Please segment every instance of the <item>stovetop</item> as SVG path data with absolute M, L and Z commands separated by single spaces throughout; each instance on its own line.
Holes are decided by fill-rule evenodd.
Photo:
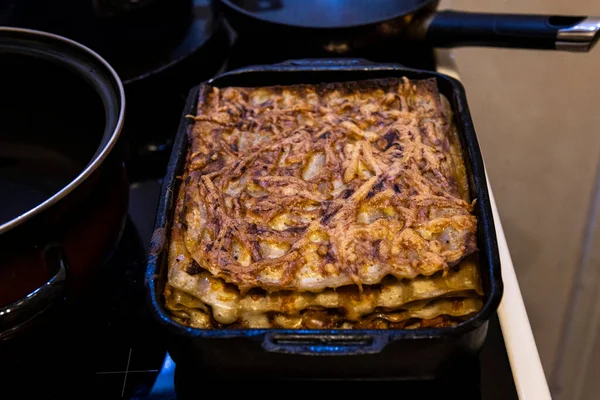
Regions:
M 121 340 L 113 347 L 113 351 L 95 372 L 95 390 L 107 397 L 121 395 L 126 398 L 171 399 L 184 399 L 196 395 L 202 382 L 202 376 L 187 376 L 186 371 L 178 369 L 166 351 L 159 332 L 152 329 L 145 336 L 157 335 L 157 341 L 149 341 Z M 460 370 L 455 381 L 410 381 L 376 382 L 379 391 L 386 385 L 404 395 L 417 394 L 426 398 L 443 395 L 452 397 L 453 393 L 467 399 L 509 399 L 517 397 L 498 319 L 494 317 L 491 321 L 486 342 L 478 360 L 458 366 Z M 135 228 L 145 246 L 149 242 L 152 232 L 152 217 L 157 204 L 161 186 L 161 179 L 148 179 L 133 184 L 131 190 L 131 202 L 130 211 L 131 229 Z M 290 58 L 302 58 L 308 55 L 302 54 L 275 53 L 257 49 L 253 40 L 238 40 L 232 38 L 233 45 L 222 71 L 250 65 L 280 62 Z M 359 54 L 354 56 L 381 61 L 402 63 L 414 67 L 429 69 L 436 68 L 432 49 L 414 49 L 411 57 L 397 57 L 388 59 L 367 54 Z M 328 385 L 335 385 L 336 393 L 345 392 L 352 394 L 360 388 L 368 388 L 373 382 L 318 382 L 300 382 L 292 385 L 298 393 L 314 394 L 317 387 L 321 390 Z M 249 390 L 247 385 L 229 382 L 228 393 L 238 390 L 241 395 Z M 123 328 L 136 332 L 135 326 L 146 326 L 146 321 Z M 158 353 L 165 355 L 159 361 L 149 355 Z M 400 54 L 388 50 L 387 54 Z M 136 337 L 134 333 L 123 337 Z M 148 318 L 144 313 L 139 317 Z M 141 283 L 141 275 L 136 282 Z M 261 391 L 261 396 L 268 395 Z
M 20 353 L 21 359 L 12 361 L 8 369 L 4 363 L 2 374 L 5 393 L 19 393 L 19 398 L 63 399 L 67 398 L 130 399 L 177 399 L 196 398 L 203 384 L 210 385 L 212 381 L 203 381 L 201 376 L 187 374 L 185 370 L 179 370 L 167 352 L 167 338 L 163 330 L 151 317 L 146 309 L 143 282 L 146 254 L 152 233 L 154 215 L 161 189 L 161 179 L 153 179 L 131 184 L 129 216 L 119 247 L 85 300 L 80 303 L 86 305 L 58 315 L 52 328 L 42 344 L 45 350 L 33 349 L 28 353 Z M 442 395 L 451 398 L 458 396 L 463 399 L 516 399 L 517 397 L 498 320 L 495 316 L 491 321 L 486 342 L 478 360 L 457 366 L 457 377 L 451 380 L 430 381 L 340 382 L 290 382 L 294 387 L 294 393 L 312 395 L 334 386 L 337 394 L 356 394 L 358 390 L 371 388 L 377 384 L 377 390 L 391 389 L 405 396 L 418 395 L 422 398 L 433 398 Z M 226 382 L 229 395 L 250 393 L 249 385 Z M 22 375 L 35 385 L 23 385 Z M 272 391 L 261 391 L 261 397 L 268 397 Z
M 143 147 L 148 154 L 129 159 L 134 182 L 130 186 L 129 216 L 119 247 L 88 296 L 84 306 L 57 317 L 53 333 L 44 339 L 45 353 L 30 352 L 4 372 L 5 382 L 23 397 L 35 394 L 51 399 L 75 398 L 178 399 L 198 396 L 210 389 L 211 382 L 204 381 L 202 376 L 188 376 L 185 370 L 178 369 L 167 353 L 167 337 L 159 325 L 153 321 L 146 308 L 143 281 L 146 254 L 152 233 L 154 218 L 172 138 L 176 131 L 179 118 L 178 113 L 173 112 L 159 124 L 165 138 L 153 138 L 153 144 Z M 372 388 L 375 383 L 379 392 L 387 386 L 403 396 L 418 395 L 427 398 L 441 395 L 469 399 L 509 399 L 517 397 L 498 319 L 494 317 L 490 322 L 489 334 L 478 360 L 458 366 L 456 380 L 432 381 L 355 382 L 289 382 L 294 392 L 313 396 L 325 386 L 335 384 L 336 394 L 355 394 L 358 388 Z M 218 54 L 226 54 L 220 72 L 248 65 L 280 62 L 290 58 L 321 57 L 327 56 L 301 45 L 268 45 L 263 38 L 237 38 L 225 24 L 218 31 L 230 39 L 219 41 L 220 46 L 231 45 L 230 50 L 221 47 Z M 435 62 L 432 49 L 419 47 L 398 47 L 391 43 L 364 52 L 347 55 L 383 62 L 397 62 L 414 68 L 435 69 Z M 147 102 L 162 96 L 177 104 L 182 103 L 182 93 L 168 89 L 171 77 L 156 85 Z M 230 382 L 226 392 L 250 393 L 258 389 L 247 385 Z M 133 114 L 127 123 L 142 130 L 153 126 L 136 120 L 149 116 Z M 11 376 L 27 376 L 32 385 L 19 384 Z M 135 109 L 145 109 L 144 96 L 135 97 Z M 257 393 L 264 397 L 276 391 L 265 389 Z M 187 66 L 186 71 L 194 71 L 194 64 Z M 194 0 L 203 5 L 206 0 Z M 199 69 L 203 61 L 196 60 Z
M 188 376 L 185 370 L 178 370 L 166 350 L 166 339 L 162 331 L 153 322 L 140 302 L 143 286 L 144 252 L 152 234 L 152 216 L 156 207 L 161 188 L 161 181 L 157 179 L 131 184 L 129 221 L 121 245 L 106 274 L 116 285 L 106 313 L 107 321 L 102 324 L 104 331 L 96 334 L 103 337 L 102 344 L 95 353 L 96 358 L 88 361 L 93 368 L 87 372 L 90 393 L 94 393 L 100 398 L 157 399 L 177 399 L 196 398 L 201 384 L 210 384 L 197 375 Z M 367 389 L 376 384 L 379 390 L 391 389 L 405 396 L 413 394 L 426 398 L 443 395 L 452 398 L 459 395 L 464 399 L 516 399 L 517 397 L 498 320 L 495 316 L 491 321 L 486 342 L 478 360 L 458 366 L 457 379 L 434 381 L 341 382 L 291 382 L 295 393 L 311 395 L 328 387 L 335 387 L 337 394 L 354 394 L 356 390 Z M 226 381 L 227 377 L 223 377 L 228 388 L 228 394 L 244 394 L 251 390 L 247 385 Z M 261 392 L 261 396 L 269 396 L 268 392 Z

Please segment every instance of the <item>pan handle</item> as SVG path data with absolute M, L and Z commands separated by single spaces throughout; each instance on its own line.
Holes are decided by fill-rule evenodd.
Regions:
M 435 47 L 482 46 L 558 50 L 577 52 L 587 52 L 594 46 L 600 36 L 600 17 L 572 16 L 528 15 L 459 12 L 447 10 L 438 12 L 431 17 L 427 27 L 427 40 Z
M 387 344 L 389 340 L 389 336 L 384 333 L 375 336 L 363 334 L 359 332 L 349 333 L 342 332 L 333 334 L 317 334 L 300 332 L 290 333 L 284 333 L 268 332 L 265 336 L 262 346 L 266 351 L 280 353 L 304 355 L 349 355 L 370 354 L 379 353 Z
M 45 261 L 49 268 L 51 265 L 57 271 L 47 282 L 33 291 L 23 298 L 0 308 L 0 339 L 4 336 L 8 336 L 41 312 L 45 310 L 58 300 L 65 297 L 68 265 L 65 259 L 64 253 L 59 245 L 50 245 L 44 252 Z

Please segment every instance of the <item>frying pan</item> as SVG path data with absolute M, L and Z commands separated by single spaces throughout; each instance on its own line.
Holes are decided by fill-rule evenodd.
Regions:
M 436 11 L 439 0 L 221 0 L 226 17 L 237 33 L 266 33 L 274 37 L 285 37 L 294 36 L 306 41 L 313 41 L 331 53 L 343 53 L 388 39 L 413 41 L 417 40 L 424 41 L 435 47 L 481 46 L 539 49 L 587 52 L 594 46 L 600 35 L 600 17 L 523 14 L 505 14 L 462 12 L 446 10 Z

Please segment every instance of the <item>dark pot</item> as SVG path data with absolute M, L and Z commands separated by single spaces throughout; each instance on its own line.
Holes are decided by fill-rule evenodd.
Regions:
M 0 340 L 13 335 L 31 324 L 35 317 L 66 297 L 77 298 L 116 245 L 126 217 L 128 185 L 123 163 L 123 153 L 118 139 L 123 125 L 125 101 L 122 83 L 112 67 L 93 51 L 71 40 L 43 32 L 12 28 L 0 28 L 0 143 L 0 273 Z

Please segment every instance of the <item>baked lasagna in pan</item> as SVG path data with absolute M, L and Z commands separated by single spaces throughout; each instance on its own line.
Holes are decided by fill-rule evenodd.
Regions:
M 201 86 L 196 119 L 189 132 L 189 146 L 169 237 L 168 280 L 164 294 L 167 307 L 179 323 L 198 328 L 213 328 L 408 329 L 452 326 L 468 318 L 481 308 L 483 298 L 476 253 L 476 225 L 461 148 L 448 101 L 439 93 L 435 79 L 409 81 L 405 78 L 321 84 L 253 88 Z

